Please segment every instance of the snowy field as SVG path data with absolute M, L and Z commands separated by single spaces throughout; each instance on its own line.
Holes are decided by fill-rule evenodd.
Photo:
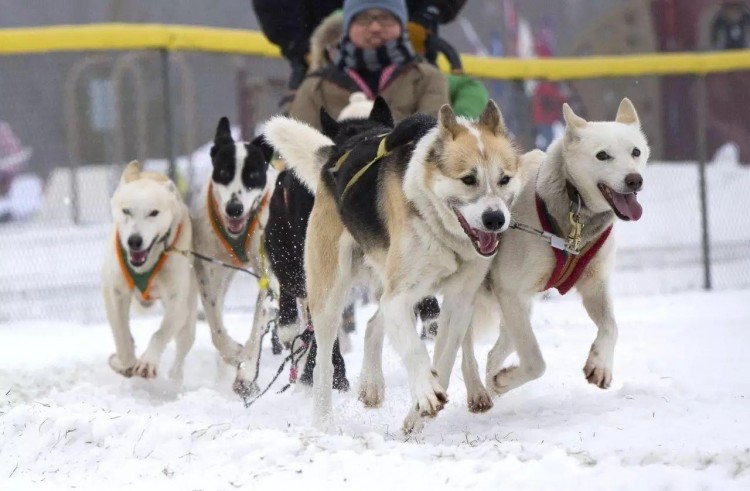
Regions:
M 123 379 L 109 369 L 105 360 L 114 348 L 107 325 L 47 321 L 0 323 L 0 490 L 118 489 L 205 490 L 234 489 L 307 489 L 311 490 L 456 489 L 675 489 L 750 489 L 750 328 L 750 290 L 618 298 L 615 305 L 621 333 L 616 353 L 614 386 L 606 392 L 586 384 L 581 371 L 595 330 L 574 294 L 538 302 L 533 321 L 548 363 L 546 376 L 502 397 L 487 414 L 469 414 L 460 373 L 453 374 L 449 406 L 416 437 L 406 438 L 398 431 L 408 405 L 407 383 L 401 364 L 387 342 L 385 351 L 386 401 L 381 409 L 366 409 L 357 401 L 355 391 L 334 396 L 339 434 L 321 434 L 310 426 L 311 404 L 310 392 L 301 386 L 281 394 L 270 392 L 254 406 L 246 410 L 230 390 L 232 374 L 218 367 L 205 323 L 199 323 L 197 344 L 188 358 L 185 383 L 178 388 L 161 375 L 156 381 Z M 361 361 L 364 324 L 374 308 L 367 306 L 358 310 L 358 330 L 346 358 L 350 380 L 356 386 Z M 143 347 L 159 320 L 152 315 L 138 318 L 133 325 L 137 346 Z M 269 380 L 281 359 L 264 347 L 260 382 Z M 232 314 L 228 321 L 236 337 L 248 331 L 251 316 Z M 482 367 L 491 339 L 484 339 L 478 351 Z M 169 347 L 160 369 L 165 373 L 173 354 Z
M 179 387 L 161 376 L 156 381 L 124 380 L 109 369 L 106 362 L 114 347 L 109 327 L 105 324 L 98 276 L 109 235 L 109 194 L 118 177 L 113 167 L 82 168 L 78 177 L 83 225 L 71 225 L 70 173 L 62 168 L 54 173 L 40 213 L 31 223 L 0 224 L 0 490 L 119 489 L 207 490 L 258 489 L 362 490 L 405 489 L 638 489 L 750 489 L 750 259 L 750 213 L 750 169 L 731 159 L 718 159 L 707 171 L 715 293 L 697 293 L 702 284 L 697 168 L 683 163 L 652 164 L 646 174 L 646 189 L 638 195 L 645 214 L 639 223 L 619 223 L 615 229 L 619 250 L 613 287 L 621 335 L 616 353 L 614 386 L 605 392 L 586 384 L 581 370 L 596 331 L 574 294 L 539 301 L 533 319 L 548 365 L 546 376 L 496 400 L 494 409 L 483 415 L 468 414 L 460 373 L 453 374 L 449 406 L 418 435 L 406 439 L 399 430 L 409 404 L 406 378 L 400 361 L 385 343 L 387 398 L 382 409 L 364 409 L 353 392 L 334 396 L 339 433 L 323 435 L 309 425 L 312 405 L 309 391 L 300 386 L 280 395 L 272 391 L 247 410 L 230 390 L 233 374 L 217 362 L 205 322 L 199 323 L 197 343 L 188 358 L 185 383 Z M 249 332 L 255 287 L 247 278 L 238 278 L 230 289 L 227 322 L 237 340 Z M 373 306 L 358 309 L 358 329 L 346 358 L 351 383 L 357 387 L 364 326 Z M 156 313 L 144 313 L 133 322 L 136 345 L 142 348 L 160 321 Z M 282 358 L 263 351 L 260 383 L 270 380 Z M 493 339 L 485 338 L 477 349 L 481 367 Z M 170 346 L 161 363 L 161 374 L 167 372 L 173 353 Z M 206 148 L 194 156 L 204 169 Z

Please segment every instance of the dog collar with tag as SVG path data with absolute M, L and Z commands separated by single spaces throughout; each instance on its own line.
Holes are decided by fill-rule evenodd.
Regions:
M 207 205 L 210 221 L 216 235 L 236 265 L 240 266 L 247 263 L 250 259 L 248 253 L 250 244 L 250 240 L 259 223 L 259 215 L 261 210 L 266 206 L 268 199 L 268 193 L 264 194 L 260 203 L 249 218 L 244 232 L 235 237 L 229 234 L 217 209 L 218 207 L 212 191 L 212 183 L 209 183 L 207 201 Z
M 576 284 L 585 268 L 594 257 L 607 239 L 612 229 L 612 224 L 595 239 L 582 248 L 579 255 L 572 254 L 563 249 L 552 248 L 555 258 L 555 267 L 544 289 L 556 288 L 563 296 Z M 545 203 L 540 196 L 536 193 L 536 209 L 543 230 L 559 236 L 563 236 L 560 227 L 548 211 Z
M 122 273 L 131 291 L 136 288 L 140 291 L 144 300 L 148 301 L 152 300 L 150 292 L 154 280 L 162 268 L 167 258 L 166 251 L 175 245 L 179 239 L 182 229 L 182 224 L 179 225 L 171 245 L 167 247 L 162 251 L 158 260 L 152 268 L 144 272 L 138 272 L 133 269 L 127 259 L 127 253 L 120 240 L 119 235 L 119 231 L 116 231 L 115 238 L 117 254 Z M 159 241 L 165 240 L 169 236 L 169 232 L 164 238 Z

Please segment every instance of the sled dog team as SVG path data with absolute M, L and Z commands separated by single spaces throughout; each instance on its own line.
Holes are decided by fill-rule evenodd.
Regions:
M 418 430 L 427 417 L 434 417 L 448 401 L 448 385 L 459 348 L 463 350 L 461 366 L 470 411 L 482 412 L 492 408 L 492 399 L 543 375 L 546 365 L 530 321 L 535 294 L 554 287 L 564 294 L 575 286 L 597 331 L 582 370 L 587 381 L 604 389 L 610 386 L 618 330 L 609 289 L 616 249 L 612 229 L 616 220 L 639 220 L 643 211 L 637 199 L 650 151 L 634 106 L 624 98 L 613 121 L 587 122 L 564 104 L 565 133 L 546 150 L 521 153 L 511 140 L 499 107 L 491 100 L 476 121 L 456 116 L 449 105 L 442 106 L 437 118 L 419 113 L 395 123 L 385 101 L 377 97 L 368 112 L 337 121 L 321 110 L 321 131 L 294 119 L 277 115 L 266 123 L 264 134 L 251 142 L 233 140 L 228 119 L 219 120 L 211 153 L 213 170 L 194 209 L 189 211 L 173 182 L 159 174 L 142 171 L 136 161 L 127 165 L 111 201 L 114 225 L 103 268 L 103 295 L 117 351 L 108 359 L 111 368 L 124 376 L 155 377 L 165 345 L 174 338 L 177 352 L 169 376 L 180 380 L 185 358 L 195 339 L 197 296 L 201 298 L 213 343 L 225 363 L 237 368 L 233 389 L 246 399 L 257 393 L 257 368 L 264 331 L 280 315 L 279 344 L 297 349 L 300 336 L 312 328 L 316 349 L 309 351 L 307 381 L 313 384 L 314 423 L 326 429 L 335 424 L 331 392 L 349 388 L 338 340 L 345 346 L 341 317 L 353 286 L 366 284 L 379 309 L 368 322 L 357 396 L 367 408 L 380 406 L 386 394 L 381 355 L 386 334 L 406 369 L 412 401 L 403 424 L 404 432 Z M 229 335 L 223 321 L 224 298 L 236 271 L 228 266 L 252 270 L 258 277 L 259 291 L 248 341 L 242 345 Z M 164 317 L 145 350 L 137 356 L 129 326 L 129 310 L 133 298 L 145 306 L 161 299 Z M 442 295 L 433 358 L 415 327 L 415 306 L 426 297 Z M 489 312 L 500 332 L 488 356 L 483 381 L 474 353 L 472 326 L 484 321 Z M 279 174 L 269 163 L 275 151 L 287 167 Z M 519 358 L 516 366 L 505 362 L 514 351 Z

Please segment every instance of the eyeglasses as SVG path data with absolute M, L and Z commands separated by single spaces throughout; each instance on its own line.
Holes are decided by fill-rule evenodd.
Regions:
M 373 22 L 377 22 L 382 27 L 389 28 L 399 24 L 399 20 L 394 15 L 387 13 L 371 13 L 366 12 L 356 15 L 351 23 L 361 27 L 369 27 Z

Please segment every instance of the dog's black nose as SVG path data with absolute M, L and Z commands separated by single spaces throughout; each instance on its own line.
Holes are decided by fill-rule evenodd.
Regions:
M 242 216 L 243 212 L 243 206 L 241 202 L 237 201 L 230 201 L 226 207 L 226 213 L 229 217 L 236 218 Z
M 143 240 L 141 236 L 137 234 L 136 234 L 129 236 L 129 237 L 127 241 L 129 248 L 136 251 L 141 249 L 143 245 Z
M 643 182 L 643 178 L 641 174 L 637 173 L 629 173 L 625 178 L 625 183 L 630 189 L 634 191 L 638 191 L 642 188 Z
M 497 210 L 491 211 L 485 211 L 482 215 L 482 222 L 486 229 L 492 231 L 496 231 L 501 229 L 505 223 L 505 219 L 504 215 L 501 211 Z

